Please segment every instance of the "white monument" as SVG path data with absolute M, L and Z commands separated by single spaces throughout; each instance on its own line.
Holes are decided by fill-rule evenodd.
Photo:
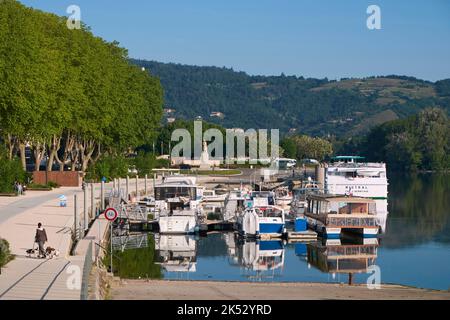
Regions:
M 202 153 L 200 159 L 200 170 L 211 170 L 211 163 L 209 157 L 207 142 L 205 141 L 203 141 L 203 148 Z

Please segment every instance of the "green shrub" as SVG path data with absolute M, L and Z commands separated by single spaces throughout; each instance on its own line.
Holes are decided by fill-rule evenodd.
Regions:
M 0 154 L 0 193 L 14 193 L 14 183 L 17 181 L 25 184 L 26 178 L 26 173 L 23 169 L 20 160 L 16 158 L 12 160 L 7 159 L 4 155 Z
M 13 257 L 11 254 L 9 245 L 8 241 L 5 240 L 0 238 L 0 268 L 6 265 L 7 263 L 13 259 Z
M 53 188 L 60 188 L 60 185 L 55 182 L 51 181 L 50 180 L 47 184 L 48 187 Z
M 37 190 L 41 189 L 44 190 L 51 189 L 53 188 L 48 185 L 33 183 L 32 183 L 28 185 L 28 189 L 32 189 Z
M 86 180 L 93 180 L 100 181 L 104 176 L 109 180 L 116 178 L 125 177 L 128 173 L 128 161 L 124 156 L 120 155 L 116 156 L 112 156 L 108 155 L 103 157 L 94 164 L 89 167 L 86 176 Z
M 169 161 L 164 159 L 157 159 L 156 156 L 151 153 L 146 153 L 141 150 L 136 157 L 130 160 L 130 165 L 134 166 L 137 170 L 139 175 L 143 176 L 144 175 L 150 175 L 152 170 L 153 169 L 158 168 L 169 167 Z

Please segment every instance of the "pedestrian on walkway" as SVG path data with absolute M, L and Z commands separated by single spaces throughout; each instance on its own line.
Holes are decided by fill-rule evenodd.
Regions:
M 46 232 L 41 223 L 38 224 L 38 229 L 36 230 L 35 241 L 37 244 L 38 242 L 39 250 L 39 258 L 45 258 L 46 256 L 45 250 L 44 247 L 45 244 L 48 240 Z

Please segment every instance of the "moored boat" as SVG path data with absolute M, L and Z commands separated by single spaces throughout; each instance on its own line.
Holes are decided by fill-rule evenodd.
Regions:
M 281 206 L 289 206 L 291 203 L 293 199 L 293 195 L 292 194 L 287 187 L 281 187 L 275 190 L 275 201 L 276 205 Z
M 240 234 L 247 237 L 266 238 L 273 238 L 282 237 L 286 233 L 285 222 L 285 213 L 283 209 L 279 207 L 271 205 L 266 206 L 248 207 L 238 218 L 238 229 Z
M 201 197 L 199 194 L 199 188 L 196 184 L 196 179 L 192 177 L 169 177 L 161 184 L 155 186 L 155 206 L 158 217 L 159 229 L 161 234 L 191 234 L 196 233 L 199 229 L 200 216 L 202 214 L 200 205 Z
M 377 211 L 381 214 L 387 214 L 388 184 L 386 165 L 385 163 L 374 163 L 364 162 L 364 157 L 350 156 L 339 156 L 332 159 L 333 160 L 326 170 L 325 179 L 325 188 L 327 193 L 334 194 L 342 194 L 368 198 L 375 200 L 377 203 Z
M 347 231 L 359 234 L 365 237 L 377 237 L 380 228 L 377 222 L 376 213 L 376 204 L 374 200 L 366 198 L 348 196 L 330 195 L 313 195 L 308 195 L 308 208 L 305 214 L 309 227 L 326 237 L 331 238 L 336 238 L 340 237 L 342 231 Z

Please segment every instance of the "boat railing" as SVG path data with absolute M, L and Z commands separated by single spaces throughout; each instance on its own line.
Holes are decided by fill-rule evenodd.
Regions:
M 345 227 L 377 227 L 378 225 L 375 217 L 366 217 L 368 216 L 360 217 L 352 215 L 327 215 L 326 226 Z

